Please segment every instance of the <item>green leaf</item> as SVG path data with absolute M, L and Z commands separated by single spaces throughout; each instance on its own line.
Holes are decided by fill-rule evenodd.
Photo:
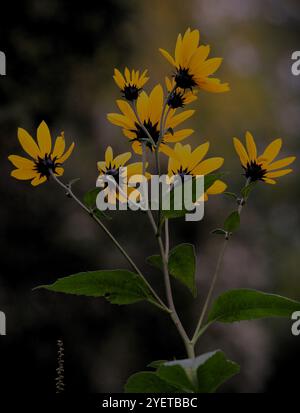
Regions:
M 183 198 L 182 201 L 182 209 L 177 210 L 174 205 L 175 201 L 175 190 L 173 189 L 165 198 L 170 197 L 170 210 L 162 210 L 163 216 L 168 219 L 174 219 L 183 217 L 186 214 L 192 211 L 187 211 L 184 207 Z M 204 192 L 211 187 L 216 180 L 220 179 L 224 175 L 220 174 L 212 174 L 204 176 Z M 196 195 L 196 184 L 195 186 L 196 179 L 194 178 L 190 181 L 186 182 L 183 186 L 182 192 L 184 193 L 184 187 L 189 187 L 187 186 L 192 185 L 192 194 L 193 202 L 197 202 Z
M 198 386 L 197 393 L 213 393 L 225 382 L 235 375 L 239 373 L 240 369 L 239 365 L 229 360 L 225 357 L 224 353 L 220 351 L 216 351 L 215 353 L 211 353 L 211 357 L 208 357 L 206 361 L 198 367 L 197 372 Z
M 248 320 L 272 317 L 290 317 L 293 312 L 300 310 L 300 302 L 295 301 L 288 298 L 277 295 L 264 293 L 259 291 L 246 289 L 229 290 L 216 299 L 208 316 L 208 323 L 215 322 L 230 323 L 244 320 Z
M 96 207 L 96 200 L 98 195 L 101 190 L 102 189 L 97 187 L 89 191 L 84 195 L 84 199 L 83 200 L 85 205 L 92 210 Z
M 125 393 L 174 393 L 177 391 L 175 387 L 167 383 L 163 380 L 154 372 L 140 372 L 135 374 L 130 377 L 125 385 Z
M 233 198 L 235 200 L 239 199 L 238 198 L 237 194 L 236 194 L 232 192 L 224 192 L 223 195 L 228 196 L 226 197 Z
M 158 372 L 161 371 L 160 377 L 177 387 L 181 391 L 200 393 L 212 393 L 216 391 L 219 386 L 239 372 L 239 366 L 235 363 L 228 360 L 222 351 L 218 350 L 198 356 L 193 359 L 175 360 L 177 361 L 168 362 L 159 367 Z M 181 374 L 184 370 L 185 375 Z M 178 367 L 175 371 L 174 367 Z M 174 370 L 166 370 L 172 368 Z
M 147 367 L 154 368 L 155 370 L 157 369 L 163 364 L 167 362 L 167 360 L 158 360 L 154 361 L 148 364 Z
M 170 252 L 169 257 L 169 271 L 172 276 L 180 281 L 189 288 L 195 298 L 197 294 L 195 275 L 196 269 L 196 258 L 195 249 L 192 244 L 182 244 L 177 246 Z
M 158 376 L 169 384 L 173 386 L 178 388 L 182 392 L 195 392 L 196 388 L 192 382 L 189 378 L 185 370 L 182 366 L 178 365 L 173 365 L 163 364 L 158 368 L 157 373 Z
M 168 266 L 170 274 L 181 282 L 186 285 L 195 297 L 197 294 L 196 283 L 195 279 L 196 265 L 196 256 L 194 246 L 191 244 L 182 244 L 175 247 L 169 254 L 169 261 Z M 162 271 L 163 271 L 163 265 L 162 260 L 160 255 L 154 255 L 147 258 L 146 261 L 152 266 Z
M 235 231 L 239 228 L 240 224 L 240 216 L 238 212 L 239 211 L 234 211 L 229 215 L 225 221 L 224 226 L 224 228 L 226 231 L 231 233 Z
M 215 230 L 211 231 L 211 234 L 220 235 L 227 235 L 227 233 L 224 229 L 220 228 L 216 228 L 218 229 L 213 229 Z
M 145 300 L 149 301 L 153 304 L 157 304 L 157 303 L 148 287 L 140 276 L 129 271 L 125 270 L 104 270 L 102 271 L 84 272 L 58 279 L 56 282 L 50 285 L 43 285 L 36 288 L 62 293 L 95 297 L 104 297 L 113 304 L 130 304 Z
M 162 260 L 160 255 L 153 255 L 146 258 L 146 262 L 149 264 L 153 267 L 158 269 L 162 271 L 163 269 L 163 265 Z

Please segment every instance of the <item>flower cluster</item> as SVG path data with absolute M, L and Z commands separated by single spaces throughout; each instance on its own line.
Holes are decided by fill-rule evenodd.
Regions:
M 117 99 L 118 113 L 109 113 L 106 118 L 114 125 L 120 127 L 124 135 L 128 140 L 135 155 L 143 155 L 143 161 L 127 165 L 132 155 L 129 151 L 114 158 L 111 146 L 106 150 L 105 161 L 98 162 L 99 178 L 104 174 L 112 175 L 118 183 L 122 178 L 119 171 L 125 164 L 131 176 L 135 172 L 146 174 L 147 156 L 156 153 L 156 161 L 160 152 L 168 157 L 168 175 L 193 176 L 209 174 L 217 170 L 223 165 L 224 159 L 220 157 L 204 159 L 209 149 L 209 142 L 202 143 L 192 150 L 191 146 L 180 143 L 193 134 L 194 130 L 182 125 L 195 114 L 195 110 L 185 108 L 196 100 L 200 90 L 217 93 L 230 91 L 228 83 L 222 83 L 219 78 L 212 77 L 219 68 L 223 58 L 208 58 L 210 46 L 200 44 L 200 35 L 198 30 L 187 29 L 184 35 L 179 34 L 173 58 L 165 49 L 159 49 L 161 53 L 173 67 L 173 74 L 165 77 L 165 85 L 158 84 L 148 93 L 143 89 L 149 80 L 148 71 L 130 70 L 126 67 L 124 73 L 115 68 L 113 78 L 120 91 L 122 99 Z M 31 180 L 32 185 L 36 186 L 48 180 L 51 175 L 60 176 L 65 172 L 62 166 L 74 149 L 74 142 L 65 153 L 64 132 L 57 137 L 53 149 L 51 136 L 46 123 L 42 121 L 37 131 L 37 142 L 23 129 L 18 129 L 18 137 L 22 147 L 32 159 L 11 155 L 9 159 L 17 169 L 13 170 L 11 176 L 21 180 Z M 278 139 L 272 142 L 261 156 L 257 156 L 257 149 L 252 134 L 246 132 L 246 149 L 238 139 L 234 138 L 234 146 L 240 159 L 244 174 L 248 182 L 262 181 L 271 184 L 276 183 L 275 178 L 288 174 L 293 169 L 282 169 L 294 162 L 295 157 L 289 157 L 274 162 L 282 147 L 282 140 Z M 222 180 L 216 180 L 206 192 L 205 200 L 209 194 L 218 194 L 224 192 L 227 186 Z

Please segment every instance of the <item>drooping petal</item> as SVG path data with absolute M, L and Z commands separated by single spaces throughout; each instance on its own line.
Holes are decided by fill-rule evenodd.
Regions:
M 176 67 L 176 63 L 173 57 L 165 50 L 160 48 L 159 50 L 161 54 L 162 54 L 164 58 L 165 57 L 172 66 Z
M 115 113 L 111 113 L 107 115 L 107 119 L 113 124 L 120 127 L 127 129 L 131 129 L 135 126 L 131 119 L 130 119 L 123 115 Z
M 21 145 L 25 152 L 29 154 L 32 158 L 37 159 L 39 155 L 40 156 L 41 156 L 39 147 L 38 146 L 34 140 L 25 129 L 21 128 L 18 128 L 18 138 Z
M 166 127 L 169 128 L 169 127 L 174 128 L 192 116 L 195 112 L 195 110 L 188 110 L 181 112 L 181 113 L 168 118 L 166 123 Z
M 179 142 L 185 139 L 190 136 L 194 133 L 194 130 L 192 129 L 182 129 L 177 131 L 172 134 L 171 133 L 167 133 L 164 137 L 164 141 L 168 143 Z
M 31 181 L 31 185 L 35 187 L 47 181 L 47 177 L 45 176 L 40 177 L 39 175 L 37 176 Z
M 42 157 L 44 157 L 47 153 L 48 155 L 51 153 L 52 143 L 50 132 L 50 131 L 47 125 L 44 121 L 42 121 L 37 130 L 37 139 L 40 150 Z

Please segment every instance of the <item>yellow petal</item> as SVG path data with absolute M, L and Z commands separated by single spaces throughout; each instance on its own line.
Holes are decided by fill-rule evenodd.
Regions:
M 223 193 L 227 188 L 227 184 L 220 180 L 216 180 L 208 190 L 206 191 L 208 195 L 213 195 Z
M 282 140 L 279 138 L 270 143 L 260 158 L 264 159 L 267 163 L 271 163 L 277 156 L 279 153 L 282 146 Z
M 113 124 L 120 127 L 127 129 L 131 129 L 134 128 L 134 123 L 130 119 L 123 115 L 115 113 L 111 113 L 107 115 L 107 119 Z
M 115 168 L 119 168 L 120 166 L 124 166 L 128 161 L 131 157 L 132 156 L 131 152 L 127 152 L 119 155 L 114 159 L 114 162 Z
M 64 172 L 64 168 L 60 167 L 57 167 L 55 171 L 55 175 L 60 176 L 62 176 Z
M 148 121 L 150 117 L 150 111 L 149 106 L 150 108 L 149 102 L 149 98 L 146 92 L 142 92 L 139 96 L 137 100 L 137 111 L 141 122 Z
M 140 142 L 136 141 L 135 140 L 132 144 L 132 148 L 135 153 L 139 155 L 142 155 L 142 146 Z
M 123 115 L 129 119 L 129 123 L 131 120 L 133 123 L 137 122 L 137 119 L 135 114 L 132 108 L 129 104 L 129 103 L 123 100 L 117 100 L 117 105 L 122 113 L 125 114 Z
M 65 148 L 65 141 L 64 136 L 58 136 L 55 142 L 55 143 L 52 155 L 53 158 L 59 158 L 63 155 Z
M 250 161 L 255 161 L 257 157 L 257 150 L 255 142 L 253 137 L 251 133 L 250 132 L 246 132 L 246 142 L 247 150 L 249 155 Z
M 164 97 L 162 85 L 158 84 L 153 89 L 149 97 L 149 103 L 150 121 L 151 119 L 153 125 L 160 122 L 161 115 L 163 109 Z
M 105 161 L 107 166 L 111 165 L 111 164 L 113 160 L 113 151 L 111 146 L 108 146 L 107 150 L 106 148 L 105 157 Z
M 39 147 L 33 139 L 26 130 L 22 128 L 18 128 L 18 138 L 21 145 L 25 152 L 35 159 L 37 159 L 39 155 L 40 156 L 41 156 Z
M 120 89 L 123 90 L 125 86 L 125 80 L 123 76 L 119 70 L 118 69 L 114 69 L 114 74 L 113 79 L 114 77 L 115 82 Z
M 264 178 L 263 180 L 265 183 L 273 185 L 277 183 L 276 181 L 272 179 Z
M 182 46 L 183 46 L 182 42 L 182 38 L 181 34 L 179 34 L 177 40 L 175 50 L 175 60 L 177 65 L 181 65 L 182 63 L 182 58 L 181 60 L 182 54 Z
M 35 187 L 45 182 L 46 180 L 47 182 L 47 177 L 45 176 L 39 177 L 41 176 L 37 176 L 31 181 L 31 185 Z
M 167 130 L 169 127 L 174 128 L 192 116 L 195 112 L 195 110 L 186 110 L 188 111 L 184 111 L 177 115 L 171 117 L 167 119 L 166 126 Z
M 278 169 L 285 167 L 289 165 L 295 161 L 296 157 L 289 157 L 282 159 L 275 162 L 269 165 L 268 164 L 267 170 L 270 171 Z
M 35 164 L 34 163 L 34 162 L 26 158 L 20 156 L 14 155 L 10 155 L 8 158 L 13 164 L 15 167 L 23 169 L 33 169 Z
M 174 59 L 168 52 L 163 49 L 160 48 L 159 50 L 161 54 L 162 54 L 164 58 L 165 57 L 172 66 L 176 67 L 176 63 Z
M 284 170 L 274 171 L 276 172 L 267 173 L 264 175 L 268 178 L 275 178 L 283 176 L 288 174 L 292 172 L 294 170 L 290 169 L 282 169 Z
M 193 151 L 191 156 L 190 159 L 189 165 L 192 171 L 194 168 L 194 167 L 200 163 L 207 153 L 210 145 L 209 142 L 205 142 L 207 143 L 202 144 L 199 146 Z
M 213 58 L 206 60 L 198 71 L 196 76 L 200 76 L 205 77 L 215 73 L 220 66 L 223 60 L 222 58 Z
M 200 78 L 200 81 L 196 78 L 195 80 L 199 87 L 204 90 L 208 92 L 215 93 L 222 93 L 230 91 L 230 87 L 228 83 L 221 83 L 219 79 L 215 78 Z
M 34 178 L 37 174 L 37 172 L 31 169 L 16 169 L 11 172 L 11 176 L 17 179 L 22 180 L 28 180 Z
M 247 153 L 243 145 L 238 138 L 233 138 L 233 141 L 235 149 L 240 159 L 241 163 L 244 167 L 247 167 L 247 165 L 249 162 L 249 158 Z
M 58 158 L 58 162 L 62 164 L 63 163 L 69 158 L 73 151 L 75 144 L 74 142 L 73 142 L 68 149 L 64 154 L 62 157 Z
M 194 167 L 193 174 L 196 175 L 206 175 L 218 169 L 223 165 L 224 161 L 224 159 L 220 157 L 216 157 L 214 158 L 210 158 L 203 161 L 195 168 Z
M 194 130 L 192 129 L 183 129 L 175 132 L 173 134 L 169 133 L 164 136 L 164 141 L 168 143 L 179 142 L 185 139 L 194 133 Z
M 51 149 L 52 145 L 50 132 L 48 127 L 46 123 L 42 121 L 37 130 L 37 139 L 40 150 L 42 157 L 44 157 L 47 153 L 48 155 L 51 153 Z

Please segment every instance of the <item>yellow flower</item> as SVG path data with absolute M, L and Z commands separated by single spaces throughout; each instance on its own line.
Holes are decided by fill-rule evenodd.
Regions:
M 115 113 L 111 113 L 107 115 L 108 120 L 113 124 L 121 127 L 125 136 L 130 139 L 134 151 L 138 154 L 142 154 L 142 142 L 146 142 L 146 145 L 152 150 L 154 149 L 145 130 L 139 125 L 140 120 L 156 145 L 160 135 L 160 122 L 164 104 L 163 90 L 161 85 L 156 85 L 149 96 L 143 91 L 138 97 L 136 106 L 138 118 L 129 103 L 122 100 L 117 100 L 117 104 L 122 114 Z M 189 118 L 194 114 L 195 110 L 188 110 L 176 115 L 176 110 L 170 109 L 166 118 L 164 135 L 160 147 L 160 151 L 164 151 L 165 144 L 181 141 L 189 136 L 193 133 L 193 129 L 174 130 L 177 126 Z
M 124 75 L 117 69 L 114 70 L 114 74 L 113 79 L 114 77 L 115 82 L 120 89 L 123 94 L 123 97 L 130 101 L 135 101 L 138 97 L 140 92 L 149 79 L 146 75 L 147 75 L 147 69 L 140 75 L 139 71 L 132 70 L 131 73 L 126 66 L 124 73 Z
M 104 190 L 105 195 L 109 195 L 110 190 L 112 190 L 111 193 L 117 195 L 111 199 L 115 198 L 114 201 L 119 198 L 120 202 L 127 202 L 126 193 L 128 197 L 134 193 L 137 195 L 139 194 L 137 190 L 132 187 L 128 187 L 126 184 L 130 180 L 131 183 L 137 183 L 139 179 L 143 174 L 143 166 L 142 162 L 133 163 L 126 165 L 132 156 L 130 152 L 127 152 L 114 157 L 113 153 L 113 149 L 109 146 L 106 150 L 105 155 L 105 160 L 97 162 L 97 166 L 100 173 L 98 179 L 98 183 L 102 184 L 106 182 L 103 179 L 105 175 L 111 176 L 115 180 L 117 185 L 122 189 L 124 185 L 126 185 L 126 192 L 120 192 L 116 187 L 107 186 Z M 150 175 L 146 173 L 146 178 L 149 179 Z M 125 169 L 120 168 L 126 168 L 126 172 Z
M 37 130 L 37 142 L 33 139 L 27 131 L 21 128 L 18 129 L 18 138 L 21 145 L 24 150 L 32 159 L 28 159 L 17 155 L 10 155 L 8 158 L 17 169 L 13 170 L 10 175 L 19 180 L 31 180 L 31 184 L 34 186 L 40 185 L 49 179 L 52 171 L 55 175 L 59 176 L 63 175 L 64 171 L 62 167 L 63 163 L 69 158 L 74 148 L 74 144 L 73 142 L 65 153 L 65 141 L 63 132 L 57 137 L 53 149 L 52 146 L 52 140 L 49 129 L 46 123 L 42 121 Z
M 296 158 L 293 156 L 284 158 L 280 160 L 274 161 L 281 149 L 282 145 L 282 139 L 277 139 L 270 143 L 261 156 L 258 156 L 257 149 L 254 139 L 251 133 L 247 131 L 246 136 L 246 149 L 239 139 L 235 138 L 233 140 L 235 149 L 240 159 L 242 166 L 245 171 L 245 177 L 252 182 L 260 180 L 269 184 L 274 184 L 277 182 L 272 178 L 277 178 L 283 176 L 292 172 L 292 169 L 281 169 L 288 166 L 294 162 Z
M 193 152 L 190 145 L 182 145 L 181 143 L 177 143 L 174 149 L 168 149 L 169 162 L 168 165 L 168 175 L 172 180 L 172 177 L 179 176 L 182 178 L 187 175 L 192 176 L 203 175 L 207 175 L 221 167 L 224 163 L 224 159 L 220 157 L 214 157 L 203 160 L 209 149 L 210 144 L 207 142 L 199 145 Z M 226 190 L 227 186 L 222 180 L 216 180 L 204 195 L 204 199 L 207 200 L 209 195 L 220 194 Z
M 180 107 L 184 107 L 186 105 L 191 103 L 196 100 L 197 100 L 196 92 L 190 91 L 186 91 L 183 89 L 176 87 L 176 83 L 174 78 L 170 79 L 166 76 L 165 80 L 168 96 L 168 102 L 167 102 L 169 107 L 175 109 Z
M 189 28 L 185 33 L 183 37 L 179 34 L 176 45 L 174 58 L 166 51 L 163 49 L 159 49 L 161 53 L 176 70 L 176 72 L 174 76 L 177 86 L 183 89 L 191 89 L 194 87 L 198 87 L 209 92 L 219 93 L 229 91 L 229 87 L 228 83 L 221 83 L 219 79 L 210 77 L 210 75 L 214 74 L 220 66 L 222 62 L 222 58 L 213 58 L 207 59 L 210 51 L 210 46 L 199 45 L 200 35 L 198 30 L 192 30 Z

